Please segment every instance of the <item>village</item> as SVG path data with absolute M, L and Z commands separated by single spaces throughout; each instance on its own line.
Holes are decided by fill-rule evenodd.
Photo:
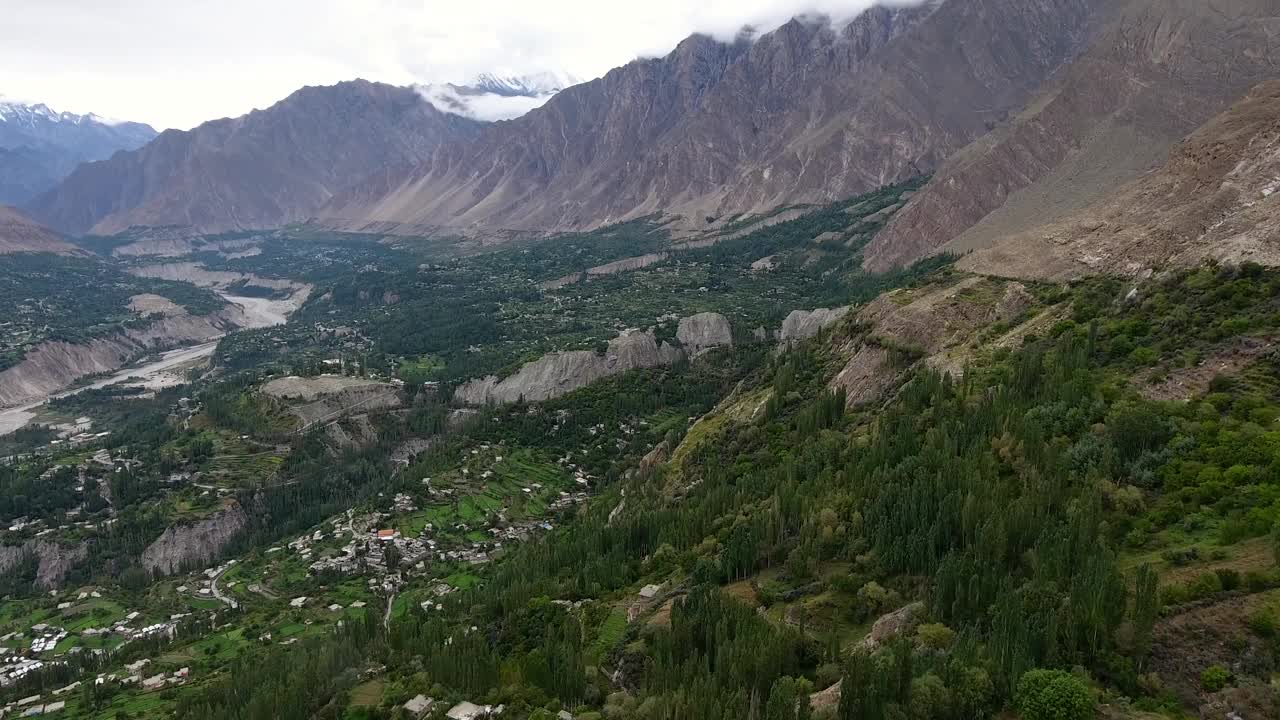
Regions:
M 555 528 L 557 515 L 587 501 L 593 480 L 566 455 L 560 458 L 537 456 L 485 442 L 466 448 L 448 470 L 403 479 L 396 491 L 263 549 L 158 581 L 161 592 L 146 598 L 85 586 L 24 603 L 29 610 L 11 613 L 0 626 L 0 689 L 8 689 L 0 718 L 52 715 L 67 710 L 67 696 L 88 683 L 139 701 L 207 672 L 205 657 L 225 639 L 229 650 L 251 641 L 289 646 L 367 611 L 390 617 L 409 608 L 440 613 L 448 595 L 479 581 L 478 568 L 495 560 L 508 547 Z M 111 495 L 118 478 L 134 476 L 141 464 L 124 448 L 92 447 L 107 434 L 95 433 L 88 417 L 60 427 L 51 447 L 60 459 L 44 471 L 39 480 L 73 489 L 79 504 L 52 515 L 10 518 L 0 528 L 6 545 L 72 538 L 103 531 L 118 522 Z M 235 490 L 192 468 L 179 467 L 157 477 L 155 487 L 189 511 L 199 512 L 201 497 L 222 498 Z M 504 708 L 463 702 L 449 708 L 446 717 L 465 720 L 499 716 Z M 425 696 L 404 703 L 411 718 L 442 709 Z M 190 400 L 175 412 L 190 418 Z M 398 464 L 401 475 L 413 467 L 411 459 Z M 155 641 L 129 652 L 129 644 L 139 641 Z M 49 677 L 65 678 L 62 684 L 48 682 Z

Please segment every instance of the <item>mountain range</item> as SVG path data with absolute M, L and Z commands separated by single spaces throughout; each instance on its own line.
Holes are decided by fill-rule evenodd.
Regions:
M 84 166 L 26 207 L 35 218 L 64 233 L 114 233 L 135 225 L 182 225 L 206 232 L 267 227 L 304 220 L 343 230 L 424 233 L 443 228 L 477 233 L 578 231 L 639 217 L 661 217 L 677 235 L 796 204 L 828 202 L 922 174 L 934 177 L 866 250 L 865 266 L 880 271 L 943 250 L 966 252 L 1081 210 L 1164 163 L 1177 142 L 1276 73 L 1270 43 L 1280 32 L 1280 12 L 1271 0 L 1025 0 L 934 0 L 913 6 L 875 7 L 839 26 L 820 19 L 795 19 L 757 38 L 728 42 L 692 35 L 664 57 L 637 60 L 586 83 L 552 75 L 529 78 L 482 77 L 472 84 L 398 88 L 361 81 L 301 90 L 270 108 L 184 132 L 166 132 L 143 148 Z M 514 119 L 483 123 L 509 111 Z
M 156 137 L 156 131 L 147 124 L 112 121 L 91 113 L 82 115 L 55 111 L 43 104 L 25 104 L 0 97 L 0 203 L 16 204 L 25 202 L 55 186 L 81 163 L 105 159 L 119 150 L 135 150 Z

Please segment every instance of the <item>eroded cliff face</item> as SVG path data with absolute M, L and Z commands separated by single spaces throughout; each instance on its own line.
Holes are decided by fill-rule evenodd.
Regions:
M 520 400 L 539 401 L 557 397 L 590 384 L 602 378 L 635 369 L 674 364 L 683 357 L 682 351 L 666 343 L 658 343 L 652 331 L 626 331 L 610 342 L 604 355 L 588 350 L 551 353 L 524 365 L 514 374 L 502 380 L 494 376 L 473 380 L 456 389 L 455 399 L 473 405 L 510 403 Z
M 22 362 L 0 373 L 0 407 L 15 406 L 37 400 L 67 387 L 83 377 L 117 370 L 134 358 L 145 353 L 169 349 L 183 344 L 207 342 L 245 325 L 244 312 L 237 306 L 229 306 L 222 311 L 208 316 L 177 315 L 164 317 L 141 328 L 123 330 L 117 334 L 82 344 L 54 341 L 42 343 L 27 353 Z
M 678 325 L 677 337 L 682 347 L 690 358 L 697 357 L 715 348 L 733 346 L 732 329 L 728 320 L 724 315 L 712 312 L 705 312 L 681 319 Z
M 164 531 L 161 536 L 145 549 L 141 557 L 143 568 L 161 574 L 171 574 L 180 570 L 186 565 L 208 563 L 217 557 L 222 550 L 248 523 L 248 516 L 238 503 L 231 501 L 224 509 L 197 522 L 171 526 Z
M 66 574 L 77 563 L 85 559 L 88 553 L 88 546 L 83 543 L 69 545 L 43 540 L 30 540 L 19 546 L 0 546 L 0 572 L 7 573 L 13 570 L 25 557 L 33 555 L 38 563 L 35 586 L 42 589 L 54 589 L 58 588 Z

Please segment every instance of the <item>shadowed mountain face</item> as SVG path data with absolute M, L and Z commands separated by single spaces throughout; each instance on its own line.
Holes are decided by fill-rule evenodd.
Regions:
M 865 266 L 876 271 L 911 262 L 938 249 L 960 252 L 981 248 L 1045 222 L 1069 216 L 1165 161 L 1174 143 L 1240 98 L 1254 84 L 1277 75 L 1275 39 L 1280 36 L 1280 6 L 1272 0 L 1230 0 L 1208 3 L 1197 0 L 1128 0 L 1119 4 L 1097 41 L 1009 123 L 956 154 L 867 248 Z
M 274 106 L 238 118 L 211 121 L 189 131 L 166 131 L 143 148 L 79 167 L 63 184 L 33 201 L 28 208 L 35 217 L 64 232 L 110 234 L 135 225 L 180 225 L 206 232 L 268 227 L 307 218 L 341 189 L 369 175 L 428 161 L 444 145 L 465 141 L 481 127 L 477 122 L 438 111 L 413 90 L 359 80 L 328 87 L 305 87 Z
M 53 187 L 75 169 L 80 163 L 108 158 L 118 150 L 131 150 L 143 145 L 156 136 L 156 131 L 147 124 L 110 121 L 90 113 L 83 115 L 55 111 L 42 104 L 29 105 L 6 100 L 0 96 L 0 203 L 20 204 Z
M 473 142 L 450 146 L 398 185 L 356 186 L 330 203 L 322 214 L 333 222 L 391 221 L 419 225 L 478 226 L 530 229 L 582 229 L 657 212 L 682 217 L 686 227 L 705 224 L 707 219 L 767 210 L 786 203 L 830 200 L 933 169 L 948 155 L 982 135 L 1007 114 L 1020 108 L 1062 64 L 1071 61 L 1090 36 L 1101 0 L 952 0 L 904 9 L 873 8 L 843 28 L 795 20 L 754 41 L 725 44 L 703 36 L 690 37 L 664 58 L 633 62 L 597 80 L 566 89 L 542 107 L 518 119 L 486 128 Z

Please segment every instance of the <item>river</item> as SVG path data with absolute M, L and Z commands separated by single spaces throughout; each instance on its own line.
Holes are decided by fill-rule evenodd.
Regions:
M 175 386 L 184 382 L 184 373 L 175 370 L 196 360 L 208 357 L 216 350 L 218 339 L 205 343 L 164 352 L 157 360 L 135 367 L 125 368 L 90 384 L 46 396 L 28 404 L 0 411 L 0 435 L 11 433 L 25 426 L 36 416 L 36 410 L 50 400 L 70 396 L 88 389 L 97 389 L 120 383 L 142 386 L 152 390 Z M 241 307 L 248 321 L 247 328 L 259 328 L 285 324 L 288 315 L 302 303 L 295 297 L 283 300 L 223 295 L 224 299 Z

